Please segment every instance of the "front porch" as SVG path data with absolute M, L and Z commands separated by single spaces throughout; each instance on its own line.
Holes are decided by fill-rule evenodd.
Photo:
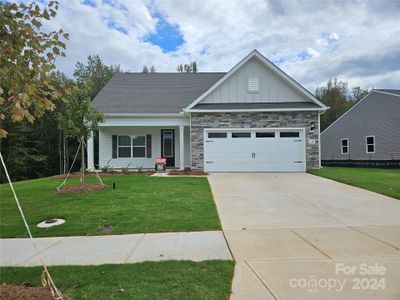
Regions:
M 142 118 L 119 118 L 107 118 L 105 123 L 101 124 L 99 128 L 99 165 L 94 165 L 94 148 L 93 137 L 87 141 L 88 170 L 93 170 L 96 168 L 101 168 L 108 165 L 114 169 L 120 169 L 124 168 L 135 169 L 153 169 L 155 165 L 155 158 L 159 157 L 163 157 L 167 159 L 167 167 L 172 168 L 178 168 L 182 170 L 190 167 L 191 163 L 190 138 L 189 118 Z

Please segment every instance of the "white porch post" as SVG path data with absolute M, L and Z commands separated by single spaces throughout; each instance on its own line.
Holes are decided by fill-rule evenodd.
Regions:
M 185 126 L 181 125 L 179 127 L 179 139 L 180 145 L 179 143 L 180 149 L 180 162 L 179 166 L 180 170 L 184 170 L 184 127 Z
M 95 170 L 94 161 L 94 144 L 93 131 L 90 138 L 88 138 L 87 143 L 87 166 L 88 170 L 93 171 Z

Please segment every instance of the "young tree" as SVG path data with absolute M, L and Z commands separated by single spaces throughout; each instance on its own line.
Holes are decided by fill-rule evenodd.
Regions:
M 156 71 L 156 70 L 153 64 L 150 68 L 150 73 L 155 73 Z
M 65 56 L 64 50 L 66 46 L 62 39 L 68 39 L 69 35 L 61 30 L 49 32 L 41 31 L 43 21 L 49 20 L 57 15 L 58 1 L 50 1 L 47 7 L 42 10 L 38 4 L 33 3 L 29 5 L 6 2 L 0 2 L 0 67 L 0 120 L 10 119 L 13 123 L 26 120 L 32 123 L 35 119 L 42 116 L 46 110 L 51 110 L 55 107 L 52 100 L 62 97 L 61 93 L 54 88 L 54 81 L 49 74 L 55 67 L 54 60 L 59 56 Z M 0 138 L 4 138 L 7 134 L 6 130 L 0 127 Z
M 143 67 L 142 73 L 149 73 L 149 70 L 147 66 L 145 64 Z
M 197 65 L 196 61 L 194 61 L 191 63 L 191 67 L 192 73 L 197 73 L 198 72 Z
M 65 112 L 58 115 L 59 123 L 59 127 L 67 137 L 74 138 L 81 144 L 81 172 L 80 181 L 81 187 L 83 189 L 85 172 L 85 141 L 91 136 L 92 132 L 98 128 L 98 124 L 103 121 L 103 114 L 97 111 L 92 104 L 88 89 L 79 85 L 71 94 Z

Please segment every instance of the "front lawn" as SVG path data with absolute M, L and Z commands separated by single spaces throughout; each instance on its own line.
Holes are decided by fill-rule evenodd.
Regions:
M 144 176 L 118 176 L 104 177 L 103 181 L 110 186 L 116 183 L 116 189 L 109 188 L 94 193 L 73 195 L 69 194 L 56 194 L 56 187 L 62 182 L 53 178 L 47 178 L 18 182 L 14 186 L 34 236 L 58 236 L 114 234 L 179 231 L 219 230 L 221 226 L 207 178 L 180 177 L 178 178 Z M 2 184 L 0 188 L 0 237 L 26 237 L 27 235 L 8 184 Z M 65 218 L 67 223 L 47 229 L 38 229 L 35 224 L 49 218 Z M 102 231 L 98 227 L 112 225 L 112 232 Z M 70 179 L 67 184 L 77 183 L 79 179 Z M 96 178 L 88 178 L 87 182 L 96 182 Z
M 312 174 L 331 179 L 354 186 L 382 194 L 393 198 L 400 199 L 400 169 L 390 169 L 368 168 L 333 167 L 323 167 L 322 169 L 308 171 Z
M 234 262 L 230 261 L 215 261 L 202 262 L 180 261 L 148 262 L 133 264 L 90 266 L 53 266 L 48 268 L 57 287 L 63 294 L 75 300 L 80 299 L 229 299 Z M 43 267 L 2 267 L 0 271 L 0 282 L 5 283 L 19 285 L 29 280 L 33 286 L 40 286 L 40 277 Z

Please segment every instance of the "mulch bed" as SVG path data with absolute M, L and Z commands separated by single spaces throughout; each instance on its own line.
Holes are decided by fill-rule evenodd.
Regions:
M 3 283 L 0 287 L 0 299 L 5 300 L 54 300 L 54 298 L 49 287 L 31 287 L 23 285 L 18 286 L 14 285 L 5 284 Z
M 203 176 L 208 175 L 208 173 L 201 171 L 183 170 L 172 170 L 167 174 L 170 175 L 182 175 L 199 176 Z
M 112 172 L 100 172 L 98 173 L 100 177 L 117 176 L 141 176 L 146 175 L 144 176 L 149 176 L 155 173 L 154 171 L 133 172 L 131 172 L 125 173 L 121 172 L 114 171 Z M 80 174 L 79 172 L 75 172 L 70 174 L 68 178 L 80 178 Z M 64 179 L 66 175 L 62 174 L 60 175 L 55 175 L 50 178 L 57 179 Z M 96 177 L 96 173 L 94 172 L 88 172 L 90 173 L 85 173 L 85 177 Z
M 83 194 L 90 193 L 102 190 L 109 186 L 105 184 L 103 186 L 99 183 L 85 183 L 82 187 L 80 184 L 68 185 L 63 186 L 58 193 L 61 194 Z

